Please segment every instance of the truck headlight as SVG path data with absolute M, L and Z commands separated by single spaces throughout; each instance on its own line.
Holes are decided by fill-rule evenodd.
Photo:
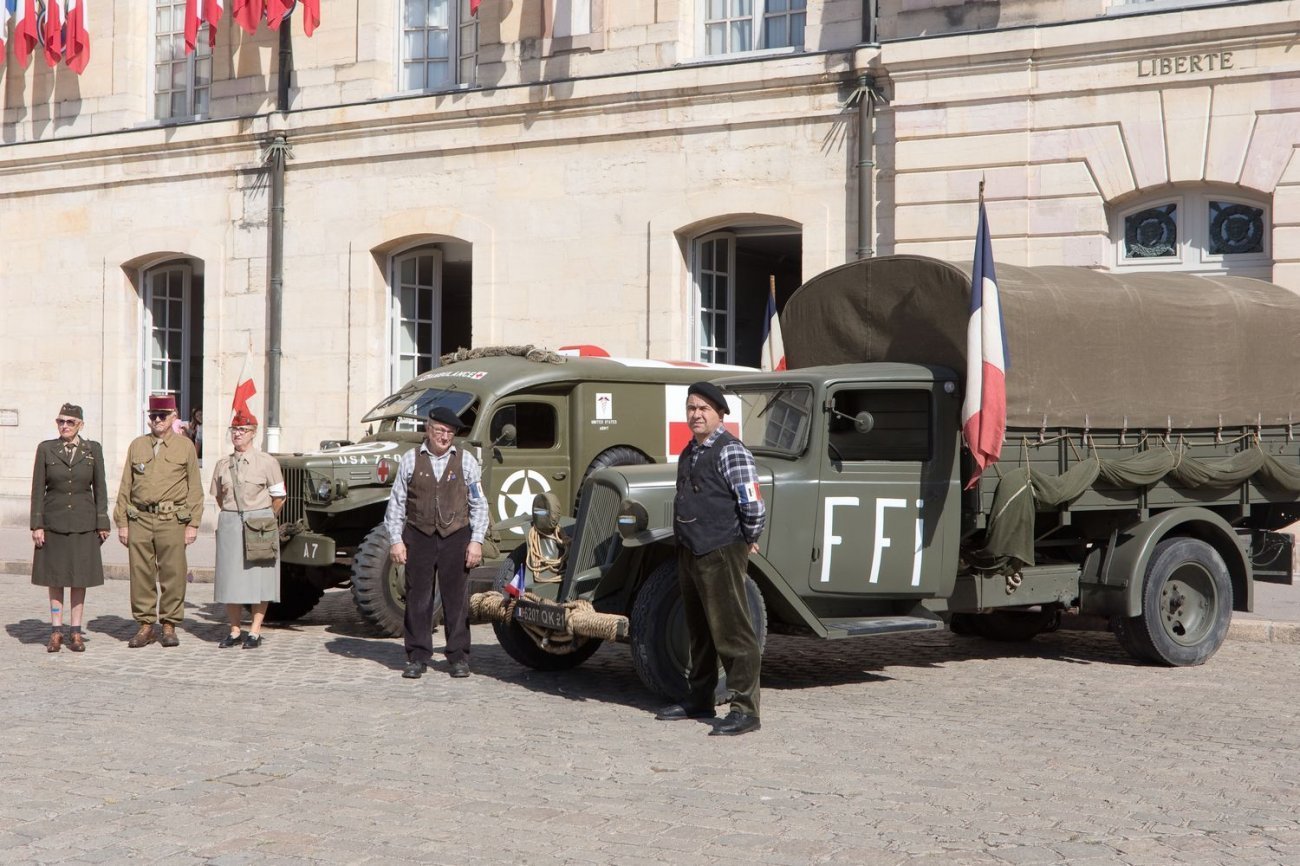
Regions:
M 317 500 L 323 502 L 328 503 L 332 497 L 334 486 L 332 479 L 326 478 L 321 478 L 318 482 L 314 492 Z
M 618 530 L 623 539 L 629 539 L 646 529 L 648 525 L 648 513 L 642 504 L 634 500 L 624 499 L 620 504 L 617 520 Z

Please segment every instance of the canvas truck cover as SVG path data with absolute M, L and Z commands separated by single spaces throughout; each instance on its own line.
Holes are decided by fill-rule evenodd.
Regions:
M 1167 273 L 1118 274 L 1071 267 L 1020 267 L 996 264 L 1009 363 L 1006 379 L 1009 428 L 1209 428 L 1300 422 L 1300 295 L 1271 283 L 1245 278 Z M 805 283 L 791 297 L 780 316 L 789 367 L 892 361 L 948 366 L 964 375 L 971 267 L 920 256 L 898 255 L 863 260 L 828 270 Z

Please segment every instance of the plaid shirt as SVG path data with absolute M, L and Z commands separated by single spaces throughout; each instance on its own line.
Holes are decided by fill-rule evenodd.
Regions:
M 752 483 L 757 490 L 758 475 L 752 454 L 737 438 L 722 446 L 720 462 L 722 472 L 737 501 L 736 507 L 742 534 L 747 543 L 756 543 L 762 533 L 765 525 L 765 505 L 761 498 L 744 503 L 740 502 L 736 492 L 739 487 Z M 721 425 L 701 444 L 692 439 L 683 457 L 688 458 L 693 469 L 701 453 L 713 446 L 724 429 Z
M 452 453 L 458 450 L 453 444 L 440 458 L 429 451 L 426 440 L 416 449 L 406 452 L 401 458 L 386 511 L 384 523 L 392 545 L 401 542 L 406 519 L 406 507 L 410 480 L 413 475 L 417 454 L 429 454 L 435 477 L 441 478 L 445 472 Z M 482 489 L 480 464 L 473 454 L 461 450 L 462 473 L 469 491 L 469 520 L 471 531 L 471 542 L 482 542 L 487 531 L 489 518 L 486 500 Z

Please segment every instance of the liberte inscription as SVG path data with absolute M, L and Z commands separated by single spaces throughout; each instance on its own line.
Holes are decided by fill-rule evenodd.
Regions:
M 1206 53 L 1146 57 L 1138 60 L 1138 77 L 1156 77 L 1221 71 L 1234 68 L 1232 50 Z

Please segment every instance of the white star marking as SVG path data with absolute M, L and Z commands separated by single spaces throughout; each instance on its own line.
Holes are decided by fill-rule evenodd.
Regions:
M 544 476 L 533 470 L 523 469 L 513 473 L 503 482 L 498 498 L 498 509 L 499 519 L 505 520 L 522 515 L 530 515 L 534 498 L 538 493 L 547 492 L 551 489 Z M 521 528 L 517 528 L 512 531 L 520 536 L 525 531 Z M 513 510 L 509 508 L 509 503 L 513 503 Z

